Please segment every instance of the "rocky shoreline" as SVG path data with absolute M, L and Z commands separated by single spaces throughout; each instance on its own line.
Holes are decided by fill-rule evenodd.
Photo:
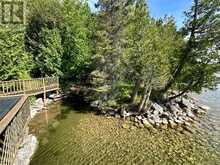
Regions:
M 190 126 L 195 122 L 198 121 L 201 116 L 205 114 L 210 108 L 205 105 L 203 105 L 197 100 L 187 95 L 181 99 L 177 99 L 164 105 L 156 103 L 152 103 L 150 109 L 145 112 L 139 113 L 134 111 L 130 111 L 126 110 L 126 105 L 122 106 L 119 110 L 114 110 L 110 108 L 102 114 L 107 117 L 111 117 L 122 118 L 126 120 L 129 120 L 135 123 L 135 126 L 142 128 L 144 127 L 151 128 L 160 128 L 167 129 L 168 127 L 171 128 L 183 127 L 190 130 Z M 91 106 L 98 108 L 100 108 L 97 103 L 99 103 L 96 101 L 91 103 Z
M 103 106 L 103 101 L 96 99 L 97 92 L 100 92 L 94 89 L 83 86 L 73 86 L 70 93 L 77 97 L 83 97 L 86 102 L 90 103 L 90 106 L 96 109 L 102 115 L 109 117 L 113 117 L 120 118 L 134 122 L 136 126 L 141 128 L 145 127 L 150 128 L 179 128 L 183 127 L 190 130 L 190 126 L 197 121 L 199 121 L 199 118 L 203 116 L 210 108 L 207 106 L 200 103 L 197 99 L 193 97 L 189 94 L 185 94 L 185 95 L 179 98 L 174 99 L 166 103 L 157 103 L 151 101 L 148 109 L 143 112 L 137 112 L 137 108 L 133 107 L 133 105 L 123 104 L 119 106 L 113 107 L 109 107 Z M 175 92 L 171 92 L 171 94 L 176 94 Z

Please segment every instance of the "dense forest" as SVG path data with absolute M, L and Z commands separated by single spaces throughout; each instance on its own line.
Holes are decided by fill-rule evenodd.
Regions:
M 138 111 L 145 110 L 153 99 L 159 102 L 166 102 L 181 96 L 188 92 L 200 92 L 204 88 L 214 88 L 216 84 L 216 80 L 215 73 L 220 70 L 220 57 L 219 53 L 220 45 L 220 0 L 194 0 L 193 4 L 190 10 L 185 13 L 186 17 L 184 26 L 177 30 L 173 17 L 165 17 L 158 20 L 151 18 L 146 1 L 142 0 L 99 0 L 96 6 L 97 12 L 91 11 L 87 1 L 77 0 L 29 0 L 27 4 L 27 23 L 19 28 L 11 25 L 5 26 L 0 25 L 0 80 L 23 79 L 31 77 L 59 76 L 61 82 L 65 85 L 73 83 L 88 86 L 97 90 L 99 94 L 97 97 L 101 100 L 103 105 L 110 106 L 116 106 L 122 103 L 128 103 L 136 106 Z M 174 95 L 170 95 L 170 91 L 177 91 Z

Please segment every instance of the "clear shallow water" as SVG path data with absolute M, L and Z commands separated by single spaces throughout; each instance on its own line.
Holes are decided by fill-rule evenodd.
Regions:
M 211 108 L 198 124 L 199 128 L 199 131 L 207 137 L 210 137 L 206 140 L 208 140 L 210 145 L 219 152 L 220 152 L 220 85 L 219 83 L 216 90 L 204 90 L 204 92 L 200 95 L 196 95 L 195 93 L 195 97 L 199 99 L 200 102 L 204 104 L 209 106 Z
M 139 165 L 148 164 L 173 164 L 220 165 L 220 108 L 220 87 L 215 91 L 208 91 L 197 97 L 205 104 L 210 106 L 211 110 L 202 118 L 196 123 L 193 134 L 182 130 L 151 130 L 135 128 L 131 129 L 123 129 L 122 125 L 124 121 L 116 119 L 108 119 L 95 115 L 86 107 L 81 107 L 58 103 L 51 105 L 48 112 L 40 114 L 31 122 L 30 126 L 31 132 L 37 135 L 40 142 L 38 149 L 31 162 L 31 165 L 71 165 L 104 164 L 102 165 L 111 164 L 141 164 Z
M 210 108 L 211 106 L 211 110 L 207 112 L 209 113 L 208 114 L 207 117 L 210 118 L 210 117 L 214 119 L 212 120 L 218 121 L 215 119 L 220 119 L 220 84 L 218 85 L 216 90 L 204 90 L 204 92 L 200 95 L 195 95 L 199 100 L 201 102 L 209 106 Z

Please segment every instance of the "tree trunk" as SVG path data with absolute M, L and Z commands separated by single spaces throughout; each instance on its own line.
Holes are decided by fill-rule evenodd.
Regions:
M 139 113 L 144 107 L 145 103 L 148 96 L 148 91 L 150 87 L 150 84 L 146 85 L 148 84 L 146 82 L 144 92 L 142 97 L 141 102 L 138 109 Z
M 193 47 L 194 47 L 195 33 L 197 27 L 196 26 L 198 14 L 198 0 L 194 0 L 195 6 L 193 18 L 193 21 L 191 31 L 190 37 L 188 43 L 186 47 L 183 55 L 179 63 L 176 67 L 172 75 L 172 79 L 171 77 L 164 89 L 161 90 L 162 93 L 164 93 L 168 91 L 172 86 L 173 84 L 176 80 L 176 79 L 180 74 L 183 68 L 187 62 Z
M 168 101 L 170 101 L 179 97 L 180 97 L 186 93 L 191 89 L 193 88 L 200 83 L 202 76 L 203 72 L 202 71 L 200 78 L 201 79 L 198 79 L 193 85 L 193 82 L 192 82 L 180 93 L 176 95 L 169 98 L 168 97 Z
M 147 98 L 144 104 L 144 107 L 143 107 L 145 111 L 147 108 L 147 106 L 149 102 L 152 90 L 152 89 L 151 85 L 150 87 Z
M 140 86 L 141 81 L 139 80 L 138 79 L 135 83 L 135 86 L 132 93 L 131 102 L 132 104 L 136 104 L 135 103 L 138 93 Z

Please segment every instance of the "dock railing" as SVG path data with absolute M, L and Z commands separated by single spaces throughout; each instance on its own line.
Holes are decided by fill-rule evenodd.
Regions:
M 49 77 L 45 78 L 40 78 L 25 80 L 20 80 L 4 81 L 0 81 L 0 97 L 14 96 L 27 95 L 36 95 L 40 93 L 47 92 L 53 90 L 59 89 L 59 78 L 57 77 Z

